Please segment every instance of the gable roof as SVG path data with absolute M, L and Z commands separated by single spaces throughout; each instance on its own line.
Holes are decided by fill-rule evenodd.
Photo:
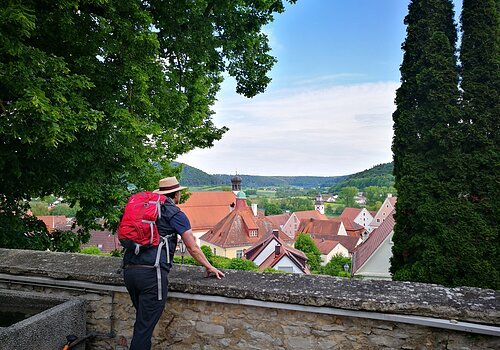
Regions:
M 372 232 L 366 240 L 356 248 L 355 253 L 353 259 L 353 272 L 355 272 L 361 268 L 390 234 L 393 230 L 395 222 L 394 217 L 394 209 L 381 224 L 381 225 Z
M 339 221 L 343 223 L 344 227 L 345 228 L 348 235 L 358 237 L 361 235 L 364 230 L 364 227 L 355 222 L 348 218 L 344 217 L 344 218 L 340 217 L 337 217 L 333 218 L 329 218 L 329 220 L 334 221 Z
M 283 213 L 285 214 L 271 215 L 265 217 L 273 224 L 273 228 L 278 229 L 280 229 L 283 224 L 284 226 L 292 214 L 289 213 Z
M 326 220 L 328 219 L 325 215 L 316 210 L 311 210 L 307 211 L 299 211 L 292 213 L 296 215 L 299 220 L 306 219 Z
M 308 233 L 311 237 L 314 240 L 331 241 L 335 241 L 339 243 L 343 246 L 348 250 L 348 252 L 352 254 L 355 250 L 356 247 L 362 238 L 358 237 L 340 235 L 324 234 Z
M 287 235 L 278 231 L 261 240 L 245 251 L 245 257 L 249 260 L 254 261 L 265 249 L 272 241 L 275 241 L 281 245 L 278 255 L 274 249 L 271 254 L 260 264 L 259 269 L 263 270 L 269 267 L 274 267 L 281 260 L 285 257 L 288 257 L 303 273 L 309 274 L 310 272 L 306 263 L 308 259 L 306 255 L 301 251 L 291 247 L 287 246 L 281 237 Z
M 338 235 L 341 225 L 341 221 L 327 220 L 317 220 L 313 219 L 305 220 L 300 220 L 299 226 L 297 230 L 297 234 L 302 233 L 310 233 L 326 235 Z
M 353 208 L 347 207 L 346 206 L 340 216 L 342 218 L 350 219 L 348 220 L 354 221 L 359 214 L 362 210 L 362 208 Z
M 237 206 L 234 210 L 215 225 L 215 227 L 199 238 L 200 240 L 223 248 L 226 248 L 252 245 L 268 235 L 272 233 L 273 227 L 272 223 L 263 216 L 254 216 L 251 208 L 245 205 L 240 207 Z M 249 230 L 257 230 L 257 236 L 250 236 L 248 233 Z
M 328 255 L 339 243 L 340 245 L 339 241 L 335 240 L 318 238 L 313 238 L 313 240 L 321 253 L 321 254 L 326 255 Z
M 233 192 L 226 192 L 192 192 L 191 195 L 187 201 L 177 206 L 185 213 L 189 220 L 193 231 L 206 231 L 211 229 L 220 221 L 232 211 L 230 205 L 236 203 L 236 198 Z

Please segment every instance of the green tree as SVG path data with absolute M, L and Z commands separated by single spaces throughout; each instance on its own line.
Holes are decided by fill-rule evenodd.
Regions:
M 321 274 L 329 275 L 334 276 L 344 276 L 345 274 L 344 265 L 346 264 L 351 265 L 351 259 L 338 254 L 334 256 L 333 256 L 331 260 L 324 266 L 321 267 Z
M 464 137 L 461 150 L 462 160 L 460 168 L 463 173 L 461 192 L 461 201 L 457 207 L 464 225 L 469 228 L 461 233 L 461 241 L 468 244 L 461 248 L 458 263 L 460 271 L 455 278 L 458 284 L 500 289 L 500 244 L 498 226 L 500 195 L 498 180 L 500 157 L 500 136 L 498 118 L 500 114 L 500 33 L 498 0 L 464 0 L 461 18 L 461 26 L 462 34 L 460 54 L 463 122 L 461 124 L 461 133 Z
M 280 207 L 282 210 L 282 212 L 288 211 L 291 212 L 301 211 L 314 210 L 314 202 L 311 200 L 307 198 L 297 197 L 292 197 L 288 198 L 285 198 L 280 201 Z
M 212 263 L 213 258 L 213 254 L 211 248 L 208 246 L 204 245 L 200 247 L 202 248 L 201 249 L 208 261 Z
M 31 202 L 30 204 L 30 208 L 33 215 L 38 216 L 45 216 L 49 215 L 48 203 L 44 202 L 40 202 L 36 201 L 38 202 Z
M 457 34 L 453 18 L 453 6 L 450 0 L 412 0 L 409 5 L 409 12 L 405 19 L 407 27 L 407 36 L 403 45 L 404 55 L 401 71 L 401 85 L 396 94 L 396 110 L 393 115 L 394 123 L 394 136 L 393 143 L 395 184 L 398 194 L 395 219 L 393 255 L 390 270 L 395 280 L 407 280 L 441 284 L 449 286 L 457 285 L 456 275 L 463 273 L 458 262 L 467 249 L 461 250 L 461 246 L 471 244 L 460 239 L 462 231 L 467 230 L 467 226 L 461 226 L 460 214 L 456 212 L 458 193 L 460 189 L 460 152 L 459 148 L 461 136 L 457 129 L 461 118 L 457 103 L 459 95 L 455 48 Z
M 0 10 L 0 214 L 13 216 L 5 209 L 20 205 L 23 200 L 52 194 L 82 206 L 76 215 L 78 223 L 85 231 L 96 226 L 94 218 L 106 218 L 106 228 L 115 228 L 124 203 L 130 194 L 129 185 L 134 183 L 136 190 L 155 188 L 159 177 L 181 173 L 181 168 L 170 168 L 171 160 L 192 149 L 209 147 L 227 131 L 212 124 L 212 107 L 225 72 L 236 79 L 236 91 L 249 98 L 263 92 L 271 79 L 266 75 L 276 61 L 271 55 L 267 37 L 260 29 L 273 20 L 275 14 L 284 11 L 284 1 L 178 2 L 126 0 L 90 1 L 42 0 L 26 2 L 7 1 Z
M 56 205 L 50 212 L 49 215 L 57 215 L 69 217 L 75 217 L 76 213 L 78 209 L 78 204 L 73 207 L 65 203 L 64 203 Z
M 339 199 L 343 201 L 346 207 L 356 207 L 357 205 L 354 198 L 357 194 L 358 192 L 358 188 L 350 186 L 342 188 L 339 194 Z
M 266 198 L 264 198 L 259 201 L 259 207 L 260 207 L 265 210 L 265 215 L 273 215 L 282 214 L 283 212 L 279 205 L 276 201 L 272 201 Z
M 295 248 L 305 253 L 308 259 L 307 263 L 310 267 L 311 271 L 320 271 L 321 253 L 313 240 L 310 235 L 303 233 L 299 233 L 299 234 L 294 245 Z

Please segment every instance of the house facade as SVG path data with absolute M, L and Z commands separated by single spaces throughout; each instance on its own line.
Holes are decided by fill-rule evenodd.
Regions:
M 391 275 L 389 271 L 390 265 L 390 259 L 392 256 L 392 248 L 393 244 L 392 239 L 394 232 L 394 211 L 391 211 L 385 218 L 381 225 L 372 232 L 366 241 L 361 244 L 355 249 L 352 260 L 353 262 L 352 270 L 354 275 L 372 279 L 382 279 L 391 280 Z
M 363 227 L 368 230 L 371 223 L 373 219 L 373 215 L 365 208 L 345 208 L 339 217 L 344 220 L 349 220 Z
M 307 266 L 307 257 L 302 251 L 289 247 L 283 239 L 286 235 L 275 229 L 272 234 L 265 238 L 248 249 L 245 253 L 245 258 L 252 261 L 257 265 L 258 265 L 260 270 L 264 270 L 267 268 L 271 268 L 285 272 L 301 274 L 311 274 Z
M 371 232 L 375 229 L 379 227 L 385 220 L 394 209 L 397 201 L 397 197 L 393 197 L 390 193 L 387 198 L 384 201 L 382 205 L 377 212 L 369 226 L 368 230 Z

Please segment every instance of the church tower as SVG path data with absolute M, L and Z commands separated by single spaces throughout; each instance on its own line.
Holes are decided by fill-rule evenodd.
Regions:
M 315 210 L 319 211 L 322 214 L 326 213 L 325 212 L 324 202 L 322 197 L 320 193 L 318 193 L 318 194 L 316 197 L 315 206 Z
M 236 195 L 241 191 L 241 186 L 242 178 L 236 174 L 231 180 L 232 188 L 233 193 Z

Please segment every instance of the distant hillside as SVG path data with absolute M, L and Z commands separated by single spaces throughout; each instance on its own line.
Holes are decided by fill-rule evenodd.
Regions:
M 239 175 L 242 179 L 242 187 L 247 188 L 274 187 L 281 187 L 294 186 L 307 188 L 330 187 L 345 179 L 346 176 L 327 177 L 307 176 L 268 176 L 246 175 Z M 231 179 L 234 175 L 221 174 L 211 175 L 196 168 L 183 164 L 183 169 L 181 173 L 181 181 L 183 185 L 196 187 L 201 186 L 231 186 Z M 178 162 L 171 165 L 177 166 Z
M 239 175 L 242 179 L 242 185 L 246 188 L 273 187 L 284 187 L 293 186 L 307 188 L 330 187 L 346 178 L 346 176 L 327 177 L 307 176 L 268 176 L 246 175 Z M 226 184 L 231 184 L 231 178 L 235 175 L 227 175 L 219 174 L 213 176 L 217 177 Z
M 202 171 L 198 169 L 185 164 L 183 164 L 183 169 L 181 173 L 181 181 L 182 185 L 187 186 L 210 186 L 229 185 L 232 183 L 224 183 L 218 178 Z M 171 165 L 177 166 L 179 163 L 174 163 Z
M 387 187 L 394 186 L 394 176 L 392 175 L 393 169 L 393 162 L 377 165 L 367 170 L 357 173 L 350 175 L 344 180 L 332 186 L 332 192 L 338 192 L 341 188 L 351 186 L 356 187 L 360 190 L 366 187 L 371 186 L 376 186 Z
M 369 186 L 393 186 L 394 182 L 394 178 L 392 172 L 393 167 L 392 163 L 385 163 L 355 174 L 343 176 L 322 177 L 314 176 L 262 176 L 238 174 L 242 179 L 242 184 L 243 188 L 282 187 L 286 187 L 291 186 L 307 188 L 316 188 L 320 187 L 327 188 L 337 191 L 346 186 L 354 186 L 360 189 Z M 203 186 L 231 186 L 231 178 L 235 175 L 219 174 L 211 175 L 191 166 L 184 164 L 181 176 L 181 181 L 183 185 L 196 187 Z

